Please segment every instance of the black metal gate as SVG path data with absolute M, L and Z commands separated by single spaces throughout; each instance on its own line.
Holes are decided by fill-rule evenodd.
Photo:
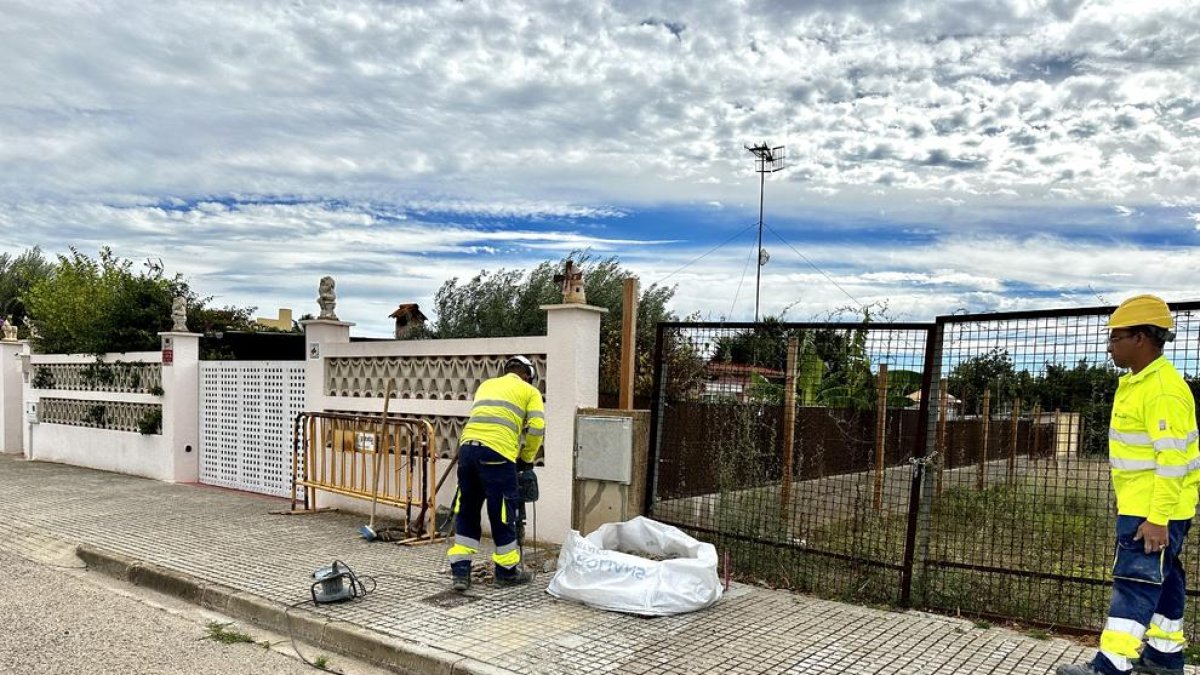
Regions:
M 913 394 L 922 391 L 922 370 L 933 326 L 929 324 L 763 324 L 665 323 L 658 326 L 652 424 L 656 461 L 652 464 L 648 510 L 655 518 L 701 534 L 731 554 L 734 569 L 767 583 L 848 598 L 890 603 L 906 602 L 911 579 L 912 521 L 914 458 L 923 455 L 926 406 Z
M 734 571 L 743 578 L 853 601 L 898 604 L 1088 629 L 1099 628 L 1107 612 L 1113 505 L 1107 467 L 1107 426 L 1118 373 L 1106 359 L 1106 319 L 1113 307 L 940 317 L 933 324 L 659 323 L 646 511 L 655 518 L 693 532 L 729 552 Z M 1200 303 L 1174 304 L 1178 337 L 1164 352 L 1197 391 L 1200 384 Z M 1187 616 L 1188 636 L 1200 636 L 1200 614 Z M 1200 556 L 1186 560 L 1192 582 L 1200 578 Z

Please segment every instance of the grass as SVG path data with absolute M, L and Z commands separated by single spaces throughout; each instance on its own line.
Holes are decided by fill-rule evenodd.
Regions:
M 1113 516 L 1108 496 L 1092 484 L 1090 490 L 1062 487 L 1035 478 L 1015 485 L 995 485 L 981 491 L 969 486 L 949 487 L 934 502 L 929 540 L 929 566 L 922 566 L 918 550 L 912 601 L 914 605 L 967 616 L 994 615 L 1045 625 L 1099 628 L 1108 610 Z M 865 604 L 895 605 L 900 599 L 900 571 L 882 565 L 902 563 L 908 515 L 903 509 L 877 512 L 872 508 L 870 491 L 851 488 L 836 494 L 836 502 L 804 501 L 786 518 L 778 510 L 778 486 L 764 486 L 715 494 L 708 513 L 711 525 L 726 534 L 756 538 L 758 542 L 718 535 L 705 537 L 722 551 L 729 550 L 733 575 L 742 581 L 812 593 L 822 597 Z M 1200 617 L 1189 608 L 1189 634 L 1200 625 Z M 1021 572 L 1061 575 L 1065 580 L 1021 576 Z M 865 560 L 843 560 L 816 552 L 839 554 Z M 946 565 L 971 565 L 999 570 L 995 572 Z M 813 524 L 817 515 L 826 517 L 822 524 Z
M 206 624 L 206 635 L 200 639 L 209 640 L 223 644 L 230 644 L 247 643 L 254 644 L 257 642 L 249 635 L 242 632 L 229 629 L 234 624 L 231 622 L 223 623 L 211 621 Z
M 323 655 L 319 655 L 314 659 L 313 664 L 316 668 L 324 670 L 328 668 L 329 660 L 327 656 Z

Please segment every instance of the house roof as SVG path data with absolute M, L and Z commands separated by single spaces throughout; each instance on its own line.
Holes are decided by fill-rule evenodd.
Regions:
M 908 394 L 906 397 L 911 400 L 918 402 L 921 400 L 921 392 L 919 389 Z M 957 404 L 961 403 L 961 400 L 954 396 L 947 393 L 947 401 L 951 404 Z
M 705 367 L 706 373 L 713 376 L 740 376 L 749 377 L 751 373 L 756 373 L 765 378 L 783 378 L 786 374 L 782 371 L 762 366 L 716 361 L 709 361 Z
M 418 304 L 412 303 L 400 304 L 395 311 L 389 315 L 389 318 L 402 318 L 409 317 L 421 321 L 427 320 L 427 318 L 419 309 Z

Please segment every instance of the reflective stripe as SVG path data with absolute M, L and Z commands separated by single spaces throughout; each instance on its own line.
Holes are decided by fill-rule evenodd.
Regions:
M 1183 619 L 1167 619 L 1164 615 L 1154 614 L 1146 634 L 1147 644 L 1163 653 L 1177 653 L 1183 650 L 1186 641 L 1183 631 Z
M 525 412 L 522 408 L 512 402 L 495 399 L 478 400 L 473 404 L 473 409 L 481 407 L 501 407 L 511 411 L 519 417 L 524 416 Z
M 1119 670 L 1126 672 L 1132 670 L 1132 659 L 1138 658 L 1145 630 L 1145 626 L 1136 621 L 1123 618 L 1109 617 L 1100 638 L 1099 651 Z
M 1172 466 L 1157 466 L 1155 470 L 1156 476 L 1167 478 L 1181 478 L 1187 476 L 1193 469 L 1191 464 L 1186 465 Z
M 544 419 L 544 412 L 540 411 L 529 411 L 527 414 L 527 418 L 531 420 L 534 419 Z
M 1099 649 L 1100 653 L 1106 657 L 1115 668 L 1123 672 L 1132 672 L 1132 658 L 1119 655 L 1104 649 Z
M 1167 437 L 1158 439 L 1153 442 L 1153 446 L 1157 452 L 1169 449 L 1176 450 L 1186 450 L 1191 443 L 1197 439 L 1196 432 L 1191 432 L 1186 438 Z
M 1144 636 L 1146 629 L 1144 625 L 1134 620 L 1130 619 L 1114 617 L 1107 617 L 1106 624 L 1104 630 L 1131 636 L 1139 640 Z
M 1109 439 L 1133 446 L 1151 446 L 1152 442 L 1149 436 L 1145 433 L 1127 432 L 1122 432 L 1110 427 L 1109 434 Z
M 507 500 L 501 500 L 501 522 L 505 524 L 509 523 L 508 522 L 507 505 Z
M 1167 619 L 1164 615 L 1156 613 L 1151 620 L 1151 628 L 1148 633 L 1155 632 L 1153 628 L 1157 628 L 1166 633 L 1178 632 L 1183 630 L 1183 619 Z
M 476 553 L 478 549 L 458 543 L 450 547 L 447 553 L 447 558 L 451 564 L 464 561 L 469 561 L 474 553 Z
M 1181 652 L 1184 648 L 1185 644 L 1182 640 L 1178 642 L 1167 638 L 1147 637 L 1146 644 L 1164 654 Z M 1180 635 L 1182 639 L 1182 631 Z
M 514 540 L 514 541 L 502 546 L 496 546 L 496 554 L 502 554 L 507 553 L 518 548 L 518 543 Z
M 545 430 L 540 428 L 526 428 L 525 434 L 531 436 L 544 436 Z
M 473 551 L 478 550 L 481 545 L 479 540 L 461 535 L 455 535 L 455 546 L 460 546 L 469 548 Z
M 499 566 L 511 569 L 519 564 L 521 559 L 519 550 L 513 550 L 504 554 L 494 553 L 492 557 L 494 562 Z
M 515 433 L 519 433 L 519 428 L 517 424 L 512 421 L 505 418 L 490 416 L 473 416 L 469 419 L 468 424 L 483 423 L 489 423 L 499 425 L 509 429 Z
M 1158 464 L 1153 460 L 1133 460 L 1110 457 L 1110 464 L 1113 469 L 1124 470 L 1144 470 L 1146 471 L 1158 469 Z
M 453 501 L 453 505 L 452 512 L 456 516 L 459 512 L 460 508 L 461 492 L 461 488 L 456 488 L 455 497 Z

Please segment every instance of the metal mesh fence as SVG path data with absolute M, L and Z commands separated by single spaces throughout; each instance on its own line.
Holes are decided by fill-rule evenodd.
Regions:
M 653 517 L 701 534 L 731 554 L 733 568 L 742 577 L 838 597 L 897 603 L 901 598 L 912 478 L 912 452 L 923 440 L 919 396 L 929 325 L 765 324 L 661 324 L 659 335 L 658 395 L 655 400 L 657 452 Z
M 667 323 L 659 325 L 652 424 L 654 458 L 647 504 L 651 516 L 697 534 L 729 553 L 735 576 L 859 602 L 911 604 L 938 610 L 1009 618 L 1055 626 L 1098 630 L 1107 614 L 1115 512 L 1107 459 L 1109 415 L 1119 373 L 1107 358 L 1105 322 L 1113 307 L 941 318 L 934 324 L 758 324 Z M 1200 303 L 1174 305 L 1177 337 L 1164 354 L 1200 392 Z M 1200 557 L 1185 554 L 1191 596 L 1200 596 Z M 1193 603 L 1185 620 L 1188 637 L 1200 638 L 1200 616 Z
M 1101 625 L 1107 613 L 1110 590 L 1115 502 L 1110 482 L 1107 449 L 1111 404 L 1120 373 L 1106 356 L 1108 308 L 939 319 L 937 375 L 930 390 L 940 403 L 931 418 L 932 448 L 937 451 L 924 492 L 929 505 L 928 528 L 922 528 L 924 573 L 919 575 L 918 598 L 929 608 L 1003 616 L 1052 625 L 1093 629 Z M 1198 320 L 1186 309 L 1176 312 L 1179 338 L 1165 348 L 1165 355 L 1190 381 L 1197 382 Z M 1198 579 L 1200 559 L 1185 559 L 1191 579 Z M 1195 612 L 1188 617 L 1189 633 L 1199 634 Z

